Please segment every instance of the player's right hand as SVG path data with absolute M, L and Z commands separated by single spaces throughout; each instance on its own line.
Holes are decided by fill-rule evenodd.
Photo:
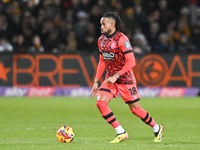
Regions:
M 92 95 L 93 97 L 97 96 L 98 90 L 98 83 L 96 81 L 93 85 L 92 91 Z

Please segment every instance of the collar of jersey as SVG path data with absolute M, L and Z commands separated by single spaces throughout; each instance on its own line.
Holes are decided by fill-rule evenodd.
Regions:
M 110 35 L 106 35 L 107 38 L 112 38 L 117 32 L 117 31 L 116 29 L 114 33 Z

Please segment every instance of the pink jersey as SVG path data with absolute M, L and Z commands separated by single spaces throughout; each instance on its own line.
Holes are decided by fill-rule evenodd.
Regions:
M 122 74 L 120 73 L 124 70 L 121 69 L 125 66 L 126 62 L 125 55 L 129 55 L 129 53 L 133 53 L 131 44 L 130 44 L 129 40 L 126 35 L 125 36 L 122 32 L 116 31 L 110 36 L 101 35 L 98 40 L 99 51 L 103 57 L 103 59 L 105 63 L 105 68 L 107 72 L 106 76 L 106 80 L 109 76 L 110 77 L 117 73 L 119 73 L 122 75 L 117 79 L 116 83 L 131 84 L 135 83 L 135 77 L 133 72 L 132 69 L 131 69 L 126 72 Z M 130 58 L 133 59 L 133 64 L 131 65 L 135 66 L 135 59 L 133 54 L 133 57 Z

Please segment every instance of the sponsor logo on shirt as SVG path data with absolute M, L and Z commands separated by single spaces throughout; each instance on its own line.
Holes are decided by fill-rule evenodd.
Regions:
M 105 53 L 102 53 L 104 60 L 106 59 L 110 59 L 115 57 L 115 54 L 113 52 L 109 53 L 103 52 Z

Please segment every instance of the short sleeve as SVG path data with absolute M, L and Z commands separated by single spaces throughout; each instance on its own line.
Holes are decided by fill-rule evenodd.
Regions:
M 127 36 L 123 35 L 120 39 L 119 41 L 119 45 L 123 52 L 125 53 L 131 50 L 132 52 L 132 47 L 130 42 Z

